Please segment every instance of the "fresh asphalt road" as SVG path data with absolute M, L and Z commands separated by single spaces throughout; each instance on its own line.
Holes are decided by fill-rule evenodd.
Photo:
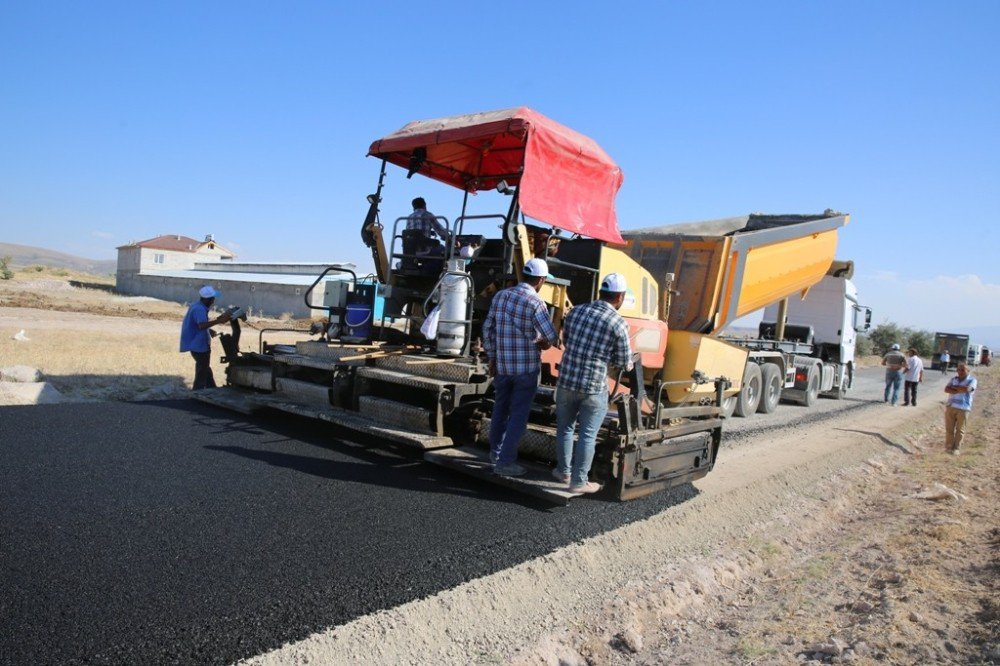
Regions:
M 367 613 L 404 603 L 516 564 L 582 538 L 652 515 L 696 492 L 691 486 L 626 504 L 583 498 L 563 508 L 551 508 L 422 462 L 414 452 L 352 445 L 314 422 L 273 415 L 250 419 L 191 401 L 149 403 L 99 403 L 0 408 L 0 663 L 55 663 L 227 663 L 268 650 Z M 874 405 L 869 396 L 820 403 L 825 413 Z M 784 423 L 813 413 L 788 405 Z M 756 427 L 778 427 L 773 414 Z M 868 371 L 874 387 L 880 372 Z M 740 426 L 744 438 L 753 419 Z

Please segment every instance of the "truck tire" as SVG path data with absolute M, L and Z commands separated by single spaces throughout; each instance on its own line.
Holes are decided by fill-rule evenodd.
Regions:
M 761 366 L 762 378 L 761 385 L 762 383 L 761 395 L 757 410 L 758 412 L 766 414 L 774 412 L 780 401 L 782 389 L 782 380 L 779 367 L 773 363 L 766 363 Z
M 745 417 L 752 415 L 756 412 L 761 397 L 762 385 L 762 374 L 760 366 L 752 362 L 747 364 L 743 377 L 741 390 L 737 397 L 734 412 L 736 416 Z
M 723 418 L 728 418 L 732 417 L 734 411 L 738 400 L 738 396 L 731 396 L 723 399 L 720 415 Z
M 820 370 L 818 364 L 810 365 L 807 377 L 806 387 L 803 394 L 802 404 L 807 407 L 813 406 L 818 399 L 820 383 Z

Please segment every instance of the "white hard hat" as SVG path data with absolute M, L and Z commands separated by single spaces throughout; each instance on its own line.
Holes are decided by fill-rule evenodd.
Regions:
M 547 264 L 543 259 L 533 258 L 526 262 L 523 268 L 523 274 L 528 277 L 547 277 L 549 273 Z
M 622 293 L 627 291 L 627 284 L 624 276 L 619 273 L 611 273 L 606 275 L 602 281 L 600 287 L 600 292 L 617 293 Z
M 206 285 L 199 290 L 199 294 L 201 298 L 215 298 L 220 293 L 213 288 L 213 287 Z
M 900 350 L 900 345 L 895 343 L 891 345 L 891 350 L 897 351 L 895 350 Z

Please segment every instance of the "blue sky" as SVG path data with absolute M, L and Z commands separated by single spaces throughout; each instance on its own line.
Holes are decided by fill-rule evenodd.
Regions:
M 114 246 L 164 233 L 215 236 L 246 260 L 369 261 L 357 233 L 379 165 L 365 154 L 371 141 L 415 119 L 527 105 L 596 139 L 624 169 L 625 183 L 616 202 L 622 228 L 763 212 L 817 212 L 831 207 L 853 215 L 840 237 L 840 257 L 855 259 L 861 297 L 875 309 L 875 319 L 935 330 L 1000 325 L 1000 262 L 996 260 L 1000 195 L 1000 60 L 994 39 L 1000 27 L 1000 2 L 798 2 L 500 3 L 194 3 L 3 3 L 0 7 L 0 241 L 42 246 L 93 258 L 114 258 Z M 433 212 L 453 218 L 459 211 L 460 192 L 403 177 L 396 171 L 386 192 L 386 214 L 405 214 L 410 197 L 424 193 Z M 495 200 L 481 195 L 478 212 L 496 212 Z

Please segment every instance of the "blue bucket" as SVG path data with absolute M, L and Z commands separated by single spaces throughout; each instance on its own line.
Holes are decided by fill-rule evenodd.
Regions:
M 367 340 L 370 336 L 372 320 L 372 307 L 367 303 L 351 303 L 347 305 L 345 316 L 345 324 L 347 331 L 346 337 Z

